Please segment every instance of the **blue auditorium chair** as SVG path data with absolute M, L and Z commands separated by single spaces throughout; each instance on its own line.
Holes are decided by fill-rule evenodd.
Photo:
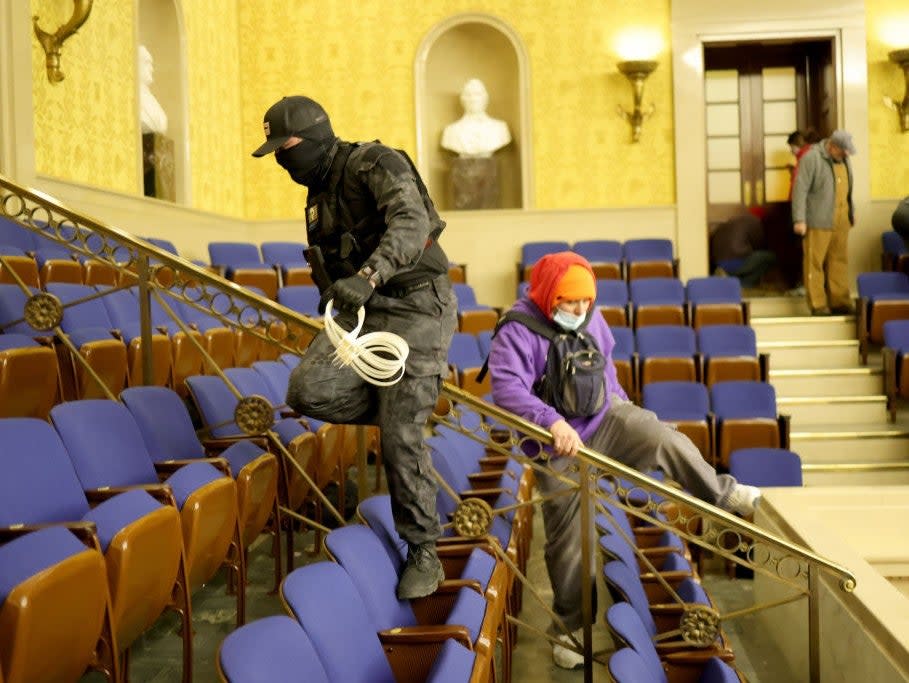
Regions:
M 730 454 L 729 461 L 729 472 L 739 483 L 760 487 L 787 486 L 802 486 L 803 482 L 801 462 L 800 456 L 790 450 L 781 448 L 761 448 L 754 447 L 737 449 Z
M 881 271 L 894 271 L 905 272 L 906 268 L 907 260 L 909 260 L 909 250 L 902 236 L 894 230 L 888 230 L 881 233 L 881 245 L 882 249 L 881 258 Z
M 476 651 L 479 656 L 491 661 L 500 635 L 504 629 L 503 612 L 493 609 L 479 590 L 456 583 L 450 586 L 444 582 L 436 592 L 426 597 L 410 600 L 397 598 L 399 575 L 381 541 L 368 526 L 360 524 L 351 524 L 331 531 L 325 538 L 325 545 L 329 554 L 352 579 L 376 631 L 386 631 L 401 627 L 427 626 L 446 627 L 463 639 L 466 629 L 467 645 Z
M 112 395 L 116 396 L 128 383 L 128 352 L 126 343 L 114 334 L 115 327 L 103 302 L 97 298 L 82 300 L 97 294 L 94 289 L 83 285 L 66 283 L 50 283 L 46 286 L 47 292 L 57 297 L 64 306 L 63 318 L 60 326 L 79 351 L 82 358 L 95 372 Z M 107 397 L 107 394 L 77 358 L 70 354 L 69 359 L 73 370 L 75 397 L 82 399 Z
M 188 586 L 191 592 L 207 582 L 224 563 L 237 576 L 237 624 L 245 620 L 245 575 L 237 516 L 237 489 L 226 460 L 215 458 L 202 462 L 195 460 L 186 461 L 157 454 L 158 462 L 149 452 L 137 423 L 125 406 L 113 400 L 79 400 L 59 404 L 50 411 L 51 421 L 59 434 L 84 489 L 158 484 L 161 476 L 170 488 L 181 514 Z
M 909 355 L 909 320 L 892 320 L 884 323 L 883 331 L 882 361 L 884 380 L 884 387 L 887 400 L 888 415 L 891 422 L 895 421 L 896 417 L 897 403 L 899 398 L 909 397 Z
M 629 540 L 616 533 L 606 533 L 600 536 L 598 543 L 606 561 L 619 560 L 625 563 L 630 569 L 645 573 L 653 571 L 671 575 L 673 582 L 676 577 L 681 578 L 696 576 L 696 571 L 691 562 L 680 553 L 676 551 L 667 552 L 656 555 L 647 553 L 639 549 Z
M 653 276 L 629 281 L 629 294 L 633 325 L 636 329 L 649 325 L 683 325 L 687 323 L 686 316 L 684 287 L 678 278 Z
M 277 301 L 281 304 L 299 313 L 315 318 L 322 318 L 319 309 L 320 296 L 318 288 L 313 284 L 304 285 L 284 286 L 278 290 Z
M 211 364 L 218 368 L 226 368 L 235 366 L 236 349 L 235 334 L 229 326 L 209 312 L 198 308 L 184 300 L 167 301 L 179 317 L 185 323 L 194 331 L 200 333 L 202 340 L 202 344 L 211 361 L 203 360 L 202 374 L 215 374 L 215 369 Z M 186 293 L 189 298 L 194 298 L 199 295 L 191 289 L 187 289 Z M 156 315 L 154 302 L 152 308 L 152 315 Z M 183 386 L 174 385 L 180 390 L 183 395 Z M 187 376 L 183 376 L 183 385 Z
M 709 656 L 710 652 L 694 653 L 689 657 L 677 655 L 662 659 L 649 633 L 632 606 L 624 602 L 618 602 L 611 606 L 606 612 L 606 622 L 614 641 L 619 649 L 611 656 L 608 665 L 610 674 L 617 683 L 666 683 L 670 680 L 690 680 L 702 683 L 740 683 L 740 678 L 730 664 L 716 656 Z M 723 653 L 727 660 L 731 660 L 731 652 Z
M 209 455 L 216 455 L 226 460 L 237 486 L 238 514 L 242 546 L 245 550 L 263 530 L 272 514 L 277 518 L 276 496 L 278 483 L 278 462 L 275 456 L 250 439 L 218 441 L 212 440 L 200 441 L 185 403 L 175 391 L 165 387 L 141 386 L 126 389 L 121 393 L 120 398 L 135 420 L 151 456 L 155 462 L 171 459 L 204 461 Z M 276 573 L 280 570 L 279 553 L 275 553 Z
M 0 680 L 9 683 L 29 683 L 33 681 L 77 681 L 91 666 L 100 667 L 103 652 L 110 653 L 107 644 L 117 642 L 111 631 L 108 592 L 104 559 L 88 539 L 87 544 L 61 525 L 32 529 L 11 529 L 0 527 L 4 537 L 0 541 L 0 651 L 3 665 Z M 107 665 L 109 682 L 118 680 L 119 666 L 110 657 Z
M 208 243 L 208 252 L 212 266 L 218 267 L 226 278 L 245 287 L 255 287 L 262 291 L 264 296 L 270 299 L 275 299 L 278 287 L 278 274 L 276 270 L 264 262 L 257 245 L 249 242 L 235 242 L 217 241 Z
M 592 267 L 596 279 L 623 279 L 622 264 L 623 248 L 621 242 L 614 240 L 600 239 L 582 240 L 574 243 L 572 250 L 586 259 Z
M 17 284 L 19 279 L 28 287 L 39 288 L 40 282 L 37 263 L 33 256 L 17 246 L 0 243 L 0 284 Z
M 696 336 L 692 328 L 682 325 L 667 324 L 641 327 L 635 331 L 635 344 L 637 355 L 637 386 L 640 393 L 649 382 L 669 381 L 699 381 L 699 371 L 697 359 Z
M 696 329 L 706 325 L 728 324 L 747 325 L 749 321 L 749 310 L 747 302 L 743 301 L 740 281 L 734 277 L 725 277 L 707 276 L 709 277 L 690 278 L 685 287 L 685 294 L 690 324 Z
M 909 319 L 909 275 L 902 272 L 864 272 L 857 275 L 856 325 L 859 341 L 859 348 L 862 364 L 866 364 L 870 343 L 879 344 L 883 343 L 883 326 L 888 320 Z
M 313 285 L 312 272 L 303 252 L 307 247 L 306 243 L 282 241 L 266 241 L 261 243 L 261 252 L 263 261 L 273 267 L 281 275 L 280 286 Z
M 170 605 L 183 609 L 182 628 L 185 666 L 191 667 L 192 647 L 189 600 L 183 565 L 183 540 L 180 517 L 167 487 L 158 484 L 157 477 L 147 483 L 154 486 L 135 486 L 141 482 L 130 482 L 122 488 L 101 489 L 97 481 L 83 487 L 61 438 L 47 421 L 28 418 L 0 419 L 0 439 L 4 445 L 0 453 L 0 526 L 57 524 L 94 529 L 94 536 L 108 568 L 104 580 L 109 583 L 112 621 L 120 653 L 126 653 L 137 637 L 151 626 Z M 75 637 L 82 630 L 81 626 L 66 635 Z M 100 438 L 108 438 L 105 431 Z
M 17 247 L 26 253 L 32 252 L 35 247 L 36 234 L 33 231 L 19 224 L 6 216 L 0 215 L 0 244 L 8 245 Z
M 39 343 L 33 337 L 19 333 L 0 334 L 0 417 L 31 417 L 46 419 L 51 408 L 60 398 L 60 380 L 57 356 L 53 348 Z
M 717 466 L 728 471 L 730 453 L 738 448 L 757 447 L 788 448 L 789 435 L 788 416 L 777 414 L 775 389 L 767 382 L 745 381 L 725 381 L 716 383 L 709 388 L 711 408 L 715 418 L 714 450 Z
M 534 264 L 544 256 L 548 254 L 562 252 L 571 250 L 570 244 L 566 241 L 535 241 L 531 242 L 527 242 L 521 245 L 520 258 L 518 265 L 518 282 L 526 281 L 530 279 L 530 272 Z
M 629 326 L 629 321 L 628 305 L 629 301 L 628 285 L 624 280 L 610 279 L 597 279 L 596 284 L 596 298 L 595 305 L 609 326 Z
M 493 330 L 501 312 L 497 308 L 487 305 L 478 303 L 472 286 L 465 283 L 454 283 L 452 287 L 457 299 L 457 310 L 459 326 L 459 331 L 474 334 L 482 330 Z
M 660 420 L 672 424 L 694 442 L 707 462 L 714 464 L 714 457 L 712 445 L 713 419 L 710 409 L 710 401 L 707 387 L 703 383 L 692 381 L 654 381 L 642 386 L 642 407 L 655 413 Z
M 638 393 L 636 381 L 637 373 L 635 340 L 634 332 L 630 327 L 622 326 L 610 326 L 610 330 L 613 336 L 615 343 L 612 354 L 613 363 L 616 368 L 617 380 L 632 401 L 636 400 Z
M 662 238 L 641 238 L 626 240 L 623 245 L 623 260 L 626 279 L 630 281 L 640 278 L 659 277 L 678 278 L 678 262 L 673 255 L 673 246 L 670 240 Z
M 373 622 L 354 581 L 343 568 L 333 562 L 315 562 L 297 569 L 286 577 L 281 588 L 281 598 L 288 610 L 302 626 L 316 650 L 330 681 L 343 681 L 351 683 L 396 683 L 403 680 L 425 681 L 429 683 L 461 683 L 486 681 L 490 673 L 490 662 L 471 651 L 466 643 L 466 628 L 454 635 L 447 630 L 440 633 L 429 633 L 424 629 L 398 628 L 392 632 L 380 630 Z
M 746 325 L 727 324 L 703 326 L 697 330 L 697 345 L 702 367 L 701 374 L 703 381 L 708 387 L 719 381 L 740 380 L 767 381 L 769 369 L 769 355 L 765 353 L 758 354 L 754 329 Z
M 284 615 L 267 616 L 246 624 L 228 634 L 218 647 L 217 666 L 219 677 L 228 683 L 268 683 L 274 681 L 285 683 L 330 683 L 328 676 L 307 634 L 295 619 Z
M 473 333 L 461 332 L 456 332 L 453 336 L 448 352 L 448 363 L 453 370 L 456 384 L 466 391 L 478 396 L 483 396 L 491 391 L 491 385 L 488 372 L 481 383 L 477 381 L 477 376 L 484 364 L 486 356 L 481 351 L 477 337 Z

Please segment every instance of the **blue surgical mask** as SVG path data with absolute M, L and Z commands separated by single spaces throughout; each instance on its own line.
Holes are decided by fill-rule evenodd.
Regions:
M 557 307 L 553 314 L 553 321 L 567 331 L 575 331 L 580 328 L 587 316 L 578 316 L 558 308 Z

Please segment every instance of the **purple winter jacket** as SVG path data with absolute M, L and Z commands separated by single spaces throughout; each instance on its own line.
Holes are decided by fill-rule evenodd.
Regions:
M 492 388 L 492 394 L 495 404 L 547 430 L 562 417 L 554 408 L 545 403 L 533 393 L 532 386 L 543 374 L 548 350 L 549 342 L 520 323 L 512 321 L 503 325 L 492 341 L 488 364 Z M 595 340 L 606 359 L 605 372 L 606 390 L 609 397 L 616 395 L 625 400 L 627 396 L 617 379 L 616 369 L 611 356 L 615 343 L 613 336 L 603 317 L 595 312 L 591 317 L 587 330 Z M 593 416 L 567 419 L 568 423 L 577 431 L 580 438 L 586 443 L 596 430 L 609 408 L 608 400 L 602 410 Z M 525 297 L 518 300 L 511 310 L 530 314 L 545 322 L 549 322 L 534 302 Z

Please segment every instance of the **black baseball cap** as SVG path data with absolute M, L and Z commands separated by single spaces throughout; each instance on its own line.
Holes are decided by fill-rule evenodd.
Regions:
M 266 140 L 261 146 L 251 154 L 255 157 L 261 157 L 273 152 L 284 144 L 290 138 L 294 136 L 303 137 L 301 133 L 315 126 L 322 124 L 319 137 L 323 137 L 326 127 L 329 135 L 333 135 L 327 113 L 316 101 L 304 96 L 290 96 L 283 98 L 268 109 L 265 114 L 263 124 Z

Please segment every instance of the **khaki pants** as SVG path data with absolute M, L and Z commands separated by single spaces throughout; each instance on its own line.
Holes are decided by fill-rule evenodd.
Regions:
M 803 240 L 803 270 L 807 301 L 811 310 L 830 308 L 849 307 L 850 301 L 847 255 L 849 224 L 832 229 L 809 228 Z

